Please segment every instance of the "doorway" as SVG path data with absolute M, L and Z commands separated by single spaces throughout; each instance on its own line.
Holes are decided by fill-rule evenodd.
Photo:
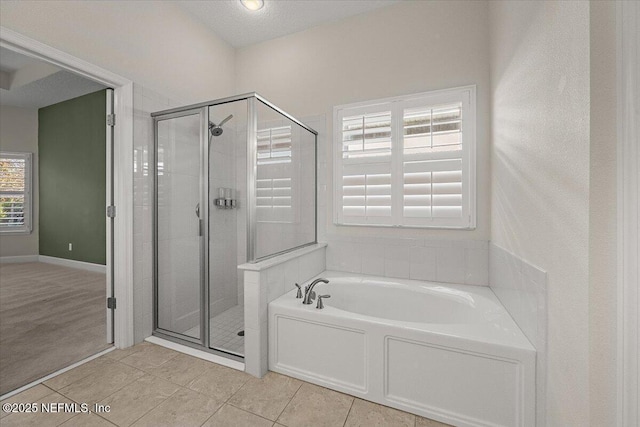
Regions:
M 132 163 L 133 129 L 132 121 L 133 86 L 130 81 L 72 56 L 2 27 L 0 39 L 0 47 L 32 59 L 39 60 L 51 66 L 98 84 L 112 88 L 106 99 L 106 108 L 113 109 L 115 116 L 105 114 L 104 131 L 107 140 L 106 155 L 112 162 L 113 172 L 107 179 L 106 192 L 102 199 L 103 219 L 106 224 L 107 234 L 105 275 L 107 276 L 101 299 L 103 329 L 104 343 L 111 342 L 120 349 L 133 344 L 132 284 L 133 280 L 132 243 L 131 237 L 133 233 L 132 198 L 133 177 L 130 165 Z M 115 127 L 114 118 L 118 116 L 118 123 Z

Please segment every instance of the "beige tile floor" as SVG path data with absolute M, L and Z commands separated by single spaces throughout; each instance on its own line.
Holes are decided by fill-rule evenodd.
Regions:
M 125 350 L 116 350 L 3 401 L 1 403 L 43 403 L 47 402 L 100 404 L 109 406 L 111 411 L 98 414 L 68 413 L 0 413 L 2 427 L 19 426 L 120 426 L 239 427 L 284 426 L 288 427 L 309 426 L 372 426 L 442 427 L 447 425 L 366 401 L 292 378 L 271 372 L 260 380 L 245 373 L 179 353 L 153 344 L 144 343 Z

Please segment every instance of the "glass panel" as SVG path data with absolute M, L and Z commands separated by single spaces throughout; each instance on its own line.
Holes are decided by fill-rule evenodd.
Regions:
M 175 118 L 159 121 L 157 132 L 157 274 L 157 321 L 160 329 L 188 336 L 196 339 L 200 339 L 201 305 L 201 239 L 199 235 L 199 224 L 198 209 L 200 201 L 200 160 L 201 156 L 200 139 L 200 114 L 194 114 Z
M 315 135 L 261 102 L 256 102 L 258 121 L 258 147 L 256 185 L 256 240 L 255 257 L 258 259 L 310 243 L 315 242 Z
M 209 222 L 209 303 L 210 311 L 209 344 L 211 348 L 242 356 L 244 352 L 244 337 L 242 333 L 244 329 L 243 290 L 242 276 L 238 274 L 236 266 L 246 262 L 246 194 L 247 100 L 243 100 L 210 107 L 209 156 L 210 203 Z

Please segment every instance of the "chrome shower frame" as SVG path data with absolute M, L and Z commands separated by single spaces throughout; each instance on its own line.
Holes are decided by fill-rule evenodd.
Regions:
M 210 186 L 209 156 L 210 152 L 209 137 L 209 107 L 245 100 L 247 101 L 247 186 L 246 190 L 247 224 L 247 262 L 254 263 L 307 246 L 317 243 L 318 218 L 317 193 L 318 173 L 317 169 L 318 139 L 318 132 L 273 104 L 257 93 L 252 92 L 243 94 L 151 113 L 153 119 L 154 147 L 150 160 L 152 166 L 153 188 L 152 218 L 153 256 L 153 334 L 165 339 L 242 362 L 245 358 L 210 347 L 209 297 L 209 204 Z M 158 317 L 158 169 L 156 156 L 158 151 L 158 122 L 165 120 L 196 114 L 200 115 L 201 161 L 201 170 L 205 172 L 200 177 L 200 198 L 207 203 L 201 203 L 202 218 L 200 218 L 202 234 L 200 256 L 200 340 L 186 335 L 159 328 Z M 258 101 L 314 135 L 314 198 L 315 202 L 314 221 L 314 239 L 310 242 L 256 259 L 257 226 L 256 221 L 257 136 L 258 128 L 257 105 Z

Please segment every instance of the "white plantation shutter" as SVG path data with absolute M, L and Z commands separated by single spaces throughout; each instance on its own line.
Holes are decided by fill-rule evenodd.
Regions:
M 350 115 L 342 117 L 340 137 L 340 176 L 341 210 L 339 214 L 342 224 L 392 224 L 392 116 L 390 104 L 382 104 L 361 112 L 353 108 Z
M 292 128 L 290 124 L 285 126 L 269 127 L 257 130 L 258 141 L 256 191 L 256 217 L 258 222 L 285 222 L 290 223 L 295 221 L 295 212 L 293 207 L 294 183 L 291 176 L 295 176 L 292 164 L 293 149 L 292 144 Z
M 258 165 L 274 164 L 281 163 L 291 163 L 292 144 L 291 125 L 278 127 L 269 128 L 258 130 L 257 135 L 257 161 Z
M 16 153 L 0 152 L 0 232 L 31 232 L 31 153 Z
M 337 152 L 336 157 L 335 219 L 337 224 L 453 228 L 473 228 L 475 224 L 475 87 L 460 88 L 349 106 L 335 107 Z

